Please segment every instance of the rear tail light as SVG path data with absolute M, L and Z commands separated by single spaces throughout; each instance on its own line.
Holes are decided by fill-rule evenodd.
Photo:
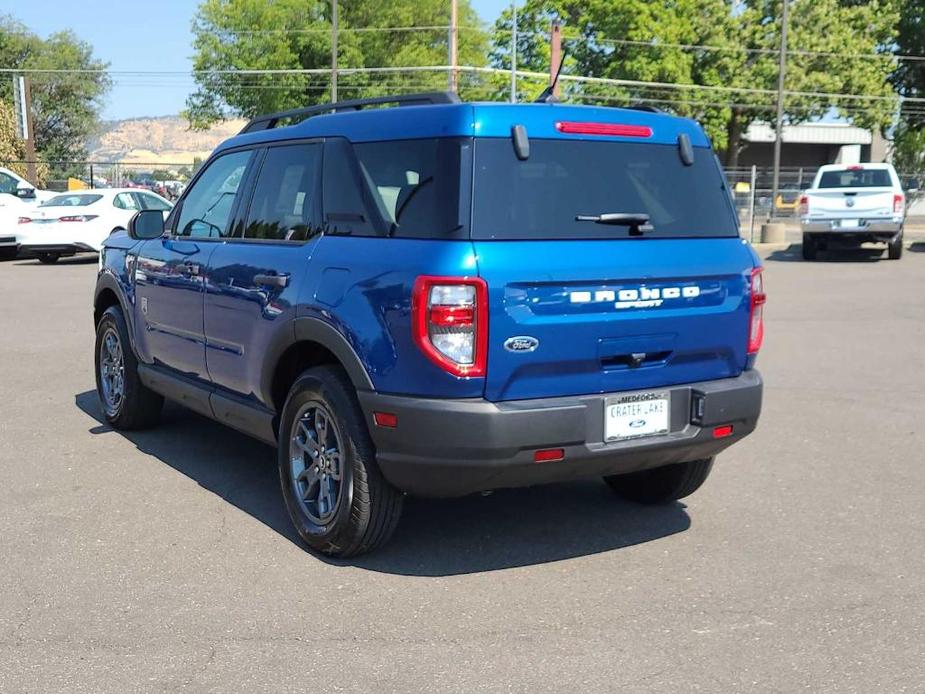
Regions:
M 799 213 L 801 216 L 805 216 L 809 214 L 809 199 L 807 195 L 801 195 L 799 202 Z
M 68 216 L 63 216 L 58 219 L 59 222 L 85 222 L 90 221 L 98 217 L 96 215 L 72 215 Z
M 750 311 L 748 345 L 747 350 L 748 354 L 756 354 L 761 348 L 764 334 L 763 313 L 763 307 L 766 302 L 763 279 L 763 268 L 757 267 L 752 270 L 750 286 Z
M 26 224 L 31 223 L 32 219 L 28 217 L 22 217 L 22 216 L 18 218 L 18 224 Z
M 897 215 L 902 214 L 904 210 L 904 204 L 905 202 L 903 194 L 894 194 L 893 199 L 893 213 Z
M 486 374 L 488 313 L 487 304 L 487 285 L 482 278 L 468 278 L 421 276 L 415 282 L 412 298 L 412 329 L 415 342 L 429 359 L 451 374 L 466 377 L 480 377 Z

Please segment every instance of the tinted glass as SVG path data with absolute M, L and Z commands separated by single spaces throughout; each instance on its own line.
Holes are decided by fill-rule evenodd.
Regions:
M 176 227 L 177 235 L 198 238 L 220 238 L 228 235 L 229 220 L 236 194 L 243 178 L 246 167 L 252 153 L 248 151 L 240 151 L 220 156 L 211 163 L 206 168 L 188 191 L 183 201 Z
M 136 196 L 140 201 L 143 209 L 150 209 L 162 211 L 172 209 L 170 204 L 156 196 L 145 193 L 137 193 Z
M 677 146 L 606 141 L 531 139 L 529 160 L 518 161 L 510 139 L 476 139 L 473 206 L 472 237 L 482 239 L 543 239 L 628 238 L 629 227 L 576 221 L 576 215 L 599 215 L 607 213 L 647 213 L 654 228 L 645 238 L 735 236 L 738 232 L 726 183 L 711 151 L 696 147 L 693 166 L 683 165 Z
M 76 195 L 62 195 L 56 196 L 42 203 L 39 207 L 56 206 L 72 206 L 77 207 L 86 206 L 96 202 L 102 198 L 102 195 L 84 194 L 78 194 Z
M 18 181 L 10 175 L 0 172 L 0 193 L 16 194 L 18 186 Z
M 886 169 L 846 169 L 827 171 L 821 175 L 818 188 L 843 188 L 866 187 L 892 187 L 891 177 Z
M 113 206 L 120 209 L 129 210 L 136 210 L 140 208 L 132 193 L 120 193 L 115 196 L 113 203 Z
M 271 240 L 303 241 L 317 233 L 314 214 L 318 185 L 318 174 L 321 146 L 313 143 L 269 148 L 258 175 L 244 231 L 244 238 Z
M 460 207 L 461 139 L 441 138 L 355 144 L 354 149 L 373 196 L 394 236 L 422 238 L 440 238 L 460 230 Z
M 387 230 L 377 230 L 375 224 L 374 202 L 368 189 L 368 183 L 363 180 L 350 143 L 340 138 L 326 139 L 323 169 L 323 194 L 324 226 L 326 233 L 336 234 L 367 235 L 384 234 Z M 383 215 L 385 211 L 379 211 L 379 216 Z

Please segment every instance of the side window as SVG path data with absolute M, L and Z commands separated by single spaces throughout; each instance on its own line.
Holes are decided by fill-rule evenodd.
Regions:
M 229 220 L 235 197 L 243 178 L 246 167 L 252 155 L 252 151 L 238 151 L 218 157 L 206 168 L 188 191 L 180 210 L 175 233 L 179 236 L 198 238 L 220 238 L 228 235 Z
M 139 208 L 132 194 L 127 192 L 123 192 L 116 195 L 113 201 L 113 206 L 119 209 L 128 210 L 137 210 Z
M 447 238 L 458 232 L 465 222 L 461 217 L 460 203 L 462 186 L 462 152 L 466 142 L 457 138 L 437 138 L 358 143 L 353 147 L 373 196 L 391 227 L 393 236 L 420 238 Z
M 274 147 L 269 148 L 257 178 L 244 231 L 244 238 L 251 239 L 303 241 L 318 233 L 314 218 L 321 146 L 315 143 Z
M 169 204 L 155 196 L 148 193 L 138 193 L 136 194 L 140 201 L 143 209 L 151 209 L 163 211 L 172 209 Z
M 8 174 L 0 172 L 0 193 L 12 194 L 16 194 L 18 186 L 18 181 Z
M 323 192 L 324 226 L 326 232 L 333 234 L 366 235 L 375 235 L 376 231 L 370 210 L 371 197 L 367 192 L 364 196 L 363 187 L 370 184 L 361 179 L 362 173 L 357 163 L 349 142 L 340 138 L 332 138 L 325 141 L 325 152 L 323 168 Z M 385 211 L 381 210 L 379 214 L 383 219 L 387 219 Z

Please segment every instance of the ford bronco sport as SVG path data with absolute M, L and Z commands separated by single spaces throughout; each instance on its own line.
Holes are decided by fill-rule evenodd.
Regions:
M 689 495 L 706 480 L 716 455 L 755 429 L 763 387 L 754 363 L 763 338 L 761 266 L 742 238 L 723 175 L 701 127 L 689 120 L 645 110 L 542 104 L 461 103 L 452 95 L 439 93 L 342 102 L 257 118 L 212 153 L 165 222 L 158 211 L 142 211 L 105 243 L 95 295 L 96 380 L 106 419 L 118 430 L 151 426 L 168 398 L 277 447 L 282 496 L 298 532 L 310 547 L 336 557 L 355 555 L 385 543 L 396 526 L 405 494 L 443 496 L 597 476 L 627 500 L 661 504 Z

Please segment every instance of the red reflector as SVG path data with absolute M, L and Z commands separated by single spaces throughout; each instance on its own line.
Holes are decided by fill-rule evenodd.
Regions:
M 863 170 L 864 167 L 860 165 L 851 165 L 846 168 L 849 170 Z
M 432 325 L 442 327 L 467 326 L 473 325 L 475 317 L 475 308 L 472 306 L 460 306 L 438 305 L 431 307 L 430 313 L 430 321 Z
M 560 132 L 568 134 L 585 134 L 607 136 L 615 136 L 649 138 L 653 133 L 652 128 L 648 126 L 586 122 L 556 122 L 555 127 Z
M 534 455 L 534 462 L 536 463 L 560 461 L 564 459 L 564 449 L 560 448 L 553 449 L 545 449 L 536 451 Z
M 374 412 L 373 415 L 375 423 L 378 427 L 397 428 L 398 418 L 394 413 Z
M 727 437 L 732 435 L 733 431 L 733 425 L 725 425 L 714 428 L 713 433 L 713 438 L 718 439 Z

